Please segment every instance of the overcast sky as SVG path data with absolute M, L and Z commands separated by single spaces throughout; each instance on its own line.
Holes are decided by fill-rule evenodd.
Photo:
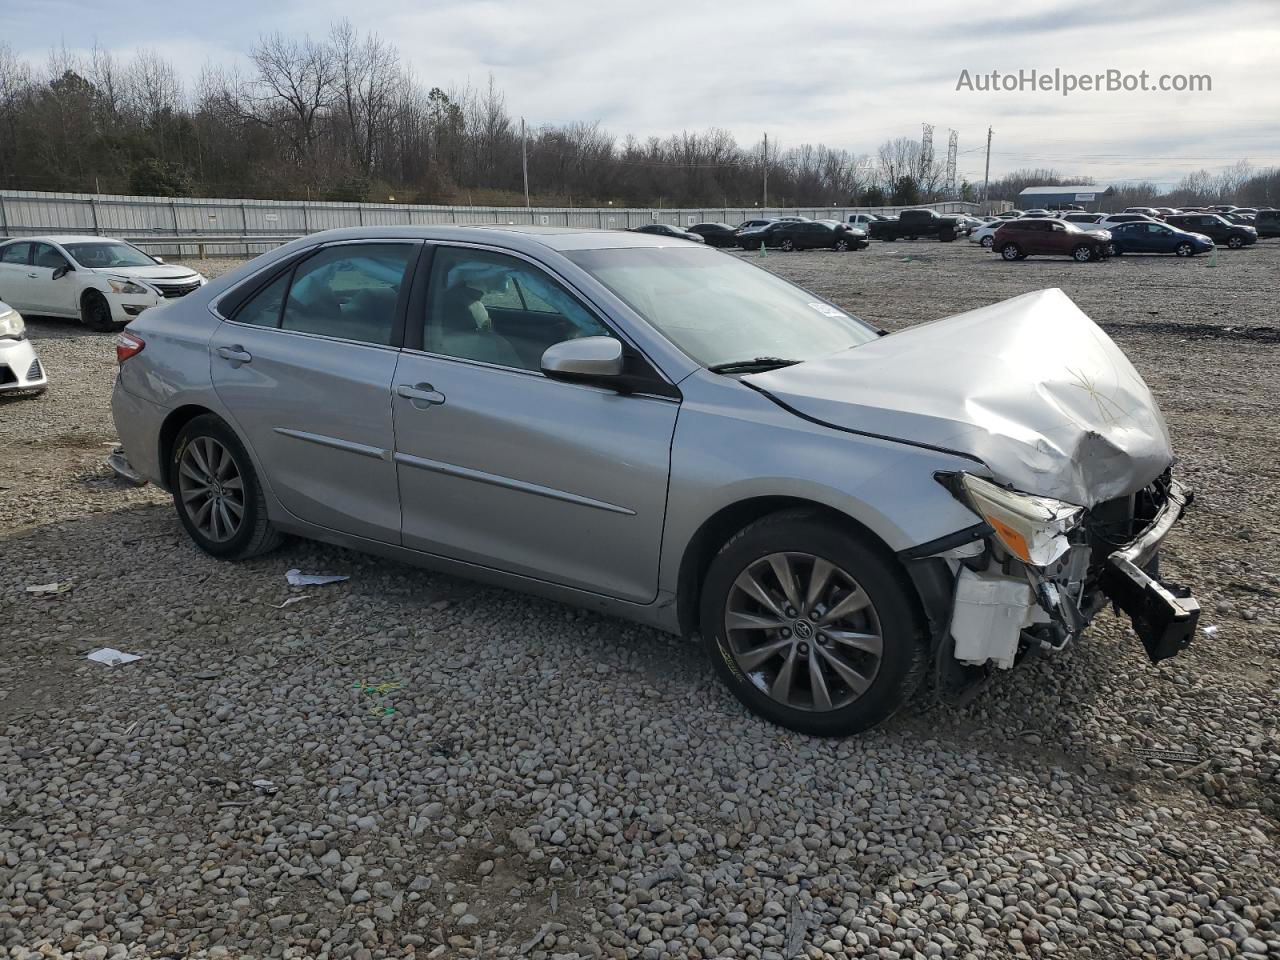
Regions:
M 329 22 L 344 17 L 395 42 L 420 79 L 432 85 L 496 82 L 505 92 L 510 111 L 534 122 L 598 121 L 614 134 L 664 135 L 684 129 L 727 128 L 744 144 L 756 142 L 765 130 L 785 148 L 808 140 L 868 153 L 889 136 L 919 137 L 923 121 L 935 124 L 935 149 L 944 152 L 949 129 L 959 131 L 959 175 L 981 181 L 987 126 L 995 128 L 991 176 L 1024 167 L 1054 167 L 1064 174 L 1089 173 L 1102 183 L 1141 178 L 1169 181 L 1201 167 L 1217 170 L 1243 158 L 1258 166 L 1280 166 L 1280 0 L 1026 0 L 1014 5 L 940 0 L 870 5 L 844 0 L 359 0 L 3 0 L 1 40 L 32 61 L 43 62 L 52 46 L 87 49 L 95 43 L 123 55 L 148 47 L 168 56 L 190 78 L 206 60 L 239 61 L 261 32 L 326 34 Z M 1111 68 L 1134 73 L 1211 75 L 1212 92 L 1053 93 L 956 91 L 961 72 L 1033 69 L 1093 74 Z

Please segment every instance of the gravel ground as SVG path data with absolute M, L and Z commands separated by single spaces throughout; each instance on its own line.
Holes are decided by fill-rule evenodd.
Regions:
M 1280 244 L 1191 261 L 1127 257 L 1099 265 L 1046 260 L 1009 264 L 966 244 L 896 243 L 853 254 L 769 254 L 763 264 L 892 329 L 1046 286 L 1062 286 L 1129 351 L 1161 400 L 1198 502 L 1166 549 L 1165 573 L 1197 587 L 1207 629 L 1186 655 L 1152 668 L 1124 624 L 1106 612 L 1075 649 L 1002 675 L 968 708 L 920 706 L 855 741 L 810 740 L 752 719 L 716 682 L 697 647 L 629 624 L 320 545 L 297 542 L 243 565 L 220 565 L 191 547 L 160 492 L 123 486 L 102 465 L 111 441 L 112 338 L 52 319 L 30 323 L 53 384 L 44 398 L 0 401 L 0 957 L 585 957 L 700 958 L 1280 957 L 1280 610 L 1279 327 L 1274 315 Z M 332 587 L 288 588 L 288 568 L 351 576 Z M 82 659 L 101 645 L 143 655 L 140 661 L 108 668 Z M 43 598 L 24 588 L 53 581 L 71 587 Z

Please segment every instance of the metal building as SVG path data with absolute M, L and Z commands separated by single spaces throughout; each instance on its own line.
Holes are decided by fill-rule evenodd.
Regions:
M 1099 209 L 1108 188 L 1101 185 L 1060 185 L 1058 186 L 1036 186 L 1024 188 L 1018 195 L 1017 205 L 1019 209 L 1047 208 L 1051 205 L 1076 204 L 1089 210 Z

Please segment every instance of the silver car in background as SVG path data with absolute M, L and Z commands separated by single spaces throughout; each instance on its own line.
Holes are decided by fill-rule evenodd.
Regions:
M 43 393 L 47 388 L 47 374 L 27 336 L 24 319 L 19 312 L 0 300 L 0 394 L 15 392 Z
M 255 260 L 162 309 L 149 310 L 120 334 L 113 418 L 138 472 L 171 491 L 180 521 L 202 550 L 231 560 L 257 555 L 290 533 L 390 556 L 704 638 L 720 676 L 749 708 L 779 723 L 812 734 L 850 734 L 881 722 L 908 700 L 926 674 L 960 689 L 1031 652 L 1067 646 L 1110 599 L 1130 614 L 1152 660 L 1173 655 L 1191 639 L 1199 610 L 1186 591 L 1157 579 L 1155 553 L 1190 497 L 1174 477 L 1167 430 L 1148 388 L 1117 347 L 1059 290 L 1047 290 L 890 335 L 735 255 L 644 233 L 517 227 L 363 228 L 311 235 Z

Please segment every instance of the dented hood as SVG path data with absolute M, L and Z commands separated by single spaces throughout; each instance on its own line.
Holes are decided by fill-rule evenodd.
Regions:
M 1020 490 L 1087 507 L 1140 489 L 1170 466 L 1172 455 L 1166 424 L 1148 387 L 1117 345 L 1059 289 L 1047 289 L 899 332 L 831 356 L 743 378 L 795 412 L 838 428 L 879 435 L 964 453 L 982 460 L 997 479 Z

